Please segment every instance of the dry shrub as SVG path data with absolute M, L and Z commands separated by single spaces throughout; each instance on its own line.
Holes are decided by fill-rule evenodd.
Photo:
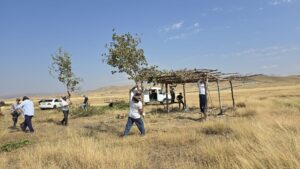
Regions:
M 236 105 L 236 107 L 241 108 L 245 108 L 246 106 L 247 105 L 243 102 L 238 102 Z
M 238 109 L 234 112 L 234 116 L 239 117 L 251 118 L 255 116 L 257 113 L 257 111 L 253 109 Z
M 202 128 L 201 132 L 207 135 L 215 135 L 228 136 L 228 135 L 233 133 L 233 131 L 229 126 L 222 123 L 214 123 L 216 124 L 211 124 L 206 126 Z

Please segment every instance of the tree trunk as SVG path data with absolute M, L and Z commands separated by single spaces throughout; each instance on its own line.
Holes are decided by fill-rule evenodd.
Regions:
M 237 107 L 236 106 L 235 103 L 234 94 L 232 82 L 231 80 L 229 81 L 231 89 L 232 100 L 233 104 L 233 108 Z

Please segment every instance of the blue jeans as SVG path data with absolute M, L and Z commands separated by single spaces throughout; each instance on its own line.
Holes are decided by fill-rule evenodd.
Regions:
M 141 134 L 141 135 L 145 135 L 145 130 L 143 120 L 140 118 L 136 119 L 129 117 L 128 116 L 128 120 L 125 128 L 124 135 L 125 136 L 127 136 L 128 135 L 133 124 L 134 123 L 136 124 Z
M 206 102 L 206 98 L 205 95 L 201 94 L 199 94 L 199 95 L 200 109 L 202 113 L 205 113 Z
M 28 127 L 30 131 L 30 132 L 34 132 L 34 129 L 33 129 L 31 120 L 33 116 L 31 116 L 25 115 L 25 121 L 23 123 L 22 130 L 25 131 L 26 131 L 27 126 Z

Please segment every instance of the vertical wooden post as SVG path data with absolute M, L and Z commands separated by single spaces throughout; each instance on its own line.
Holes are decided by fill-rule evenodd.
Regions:
M 169 113 L 169 108 L 168 95 L 168 85 L 169 84 L 165 83 L 166 95 L 166 101 L 167 113 Z
M 205 86 L 205 95 L 206 101 L 204 113 L 204 118 L 208 117 L 207 116 L 208 108 L 208 75 L 206 75 Z
M 220 113 L 217 115 L 222 115 L 223 113 L 222 106 L 221 97 L 219 83 L 219 78 L 217 81 L 218 95 L 219 103 Z
M 184 108 L 186 108 L 186 94 L 185 87 L 185 83 L 184 82 L 183 87 L 184 101 Z
M 230 85 L 231 89 L 231 92 L 233 104 L 233 108 L 236 108 L 235 102 L 233 89 L 232 80 L 229 80 Z

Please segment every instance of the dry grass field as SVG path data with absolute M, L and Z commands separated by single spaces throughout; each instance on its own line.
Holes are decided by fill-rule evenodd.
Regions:
M 211 84 L 209 95 L 210 112 L 207 121 L 201 121 L 198 108 L 198 98 L 195 85 L 187 85 L 187 103 L 192 111 L 188 112 L 178 111 L 177 105 L 171 105 L 171 113 L 165 113 L 162 105 L 145 106 L 146 115 L 145 121 L 146 135 L 141 137 L 136 127 L 132 128 L 130 136 L 125 138 L 121 137 L 127 118 L 116 118 L 117 115 L 126 115 L 128 110 L 124 109 L 113 109 L 88 117 L 70 117 L 69 125 L 65 127 L 57 124 L 62 118 L 62 113 L 57 110 L 49 110 L 43 111 L 36 109 L 36 115 L 33 120 L 33 124 L 36 131 L 34 134 L 24 133 L 18 130 L 9 128 L 12 124 L 8 107 L 4 107 L 5 116 L 0 117 L 0 146 L 28 139 L 29 143 L 20 148 L 9 151 L 0 150 L 0 168 L 7 169 L 21 168 L 26 169 L 53 169 L 57 168 L 88 169 L 102 168 L 107 169 L 113 168 L 118 169 L 139 169 L 143 168 L 156 169 L 197 169 L 201 168 L 212 169 L 254 169 L 300 169 L 300 76 L 279 78 L 269 77 L 256 77 L 256 82 L 244 84 L 235 82 L 235 98 L 239 107 L 234 110 L 230 108 L 232 105 L 229 85 L 225 83 L 220 84 L 222 89 L 221 95 L 226 116 L 216 117 L 218 104 L 215 84 Z M 110 97 L 128 99 L 128 87 L 114 87 L 88 93 L 91 105 L 96 106 L 105 105 L 104 100 Z M 83 99 L 77 95 L 73 100 L 74 106 Z M 177 92 L 181 92 L 181 85 L 177 85 Z M 6 100 L 8 104 L 13 100 Z M 36 103 L 39 98 L 34 98 Z M 20 116 L 19 121 L 24 120 Z

